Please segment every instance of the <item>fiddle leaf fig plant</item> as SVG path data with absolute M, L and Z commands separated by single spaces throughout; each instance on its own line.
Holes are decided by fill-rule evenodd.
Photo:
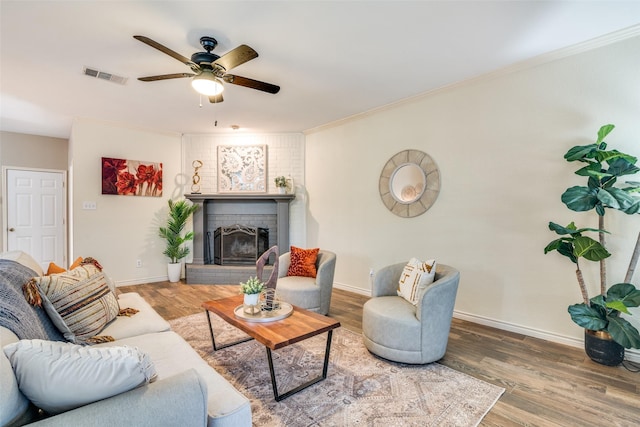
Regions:
M 549 243 L 544 250 L 545 254 L 551 251 L 557 250 L 560 254 L 570 259 L 576 266 L 576 272 L 577 278 L 584 303 L 589 305 L 589 298 L 587 288 L 580 267 L 579 258 L 584 258 L 590 261 L 599 261 L 611 255 L 604 246 L 590 237 L 581 235 L 587 231 L 596 232 L 605 231 L 591 228 L 584 228 L 578 229 L 573 222 L 565 227 L 559 225 L 553 222 L 549 222 L 549 229 L 556 232 L 559 235 L 563 236 Z
M 556 251 L 576 264 L 576 275 L 583 299 L 582 303 L 571 305 L 568 310 L 574 322 L 585 329 L 608 332 L 614 341 L 626 348 L 640 348 L 640 334 L 634 326 L 620 315 L 632 315 L 628 308 L 640 306 L 640 292 L 630 282 L 640 254 L 640 234 L 638 237 L 630 265 L 623 283 L 616 284 L 607 289 L 606 259 L 612 255 L 606 250 L 604 218 L 607 209 L 614 209 L 630 215 L 640 212 L 640 182 L 626 180 L 622 185 L 618 182 L 620 178 L 637 173 L 640 169 L 635 165 L 637 158 L 614 149 L 608 149 L 605 139 L 616 126 L 609 124 L 601 127 L 598 132 L 598 138 L 594 144 L 573 147 L 564 156 L 565 160 L 572 162 L 576 161 L 586 164 L 574 173 L 587 179 L 587 185 L 568 188 L 561 196 L 561 201 L 570 209 L 577 212 L 594 210 L 598 216 L 598 228 L 577 228 L 573 222 L 564 227 L 553 222 L 549 222 L 549 229 L 562 237 L 555 239 L 546 246 L 544 252 Z M 579 262 L 580 258 L 600 263 L 600 294 L 590 299 Z M 586 232 L 598 232 L 598 241 L 582 234 Z

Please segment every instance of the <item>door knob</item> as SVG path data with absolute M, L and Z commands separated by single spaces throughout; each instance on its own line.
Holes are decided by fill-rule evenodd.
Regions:
M 9 232 L 13 232 L 16 230 L 12 227 L 8 229 Z

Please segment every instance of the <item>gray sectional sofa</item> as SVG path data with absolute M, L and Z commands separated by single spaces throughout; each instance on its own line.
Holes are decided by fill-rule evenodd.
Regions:
M 98 344 L 92 347 L 98 348 L 112 346 L 134 346 L 151 357 L 157 374 L 157 380 L 129 391 L 56 415 L 43 418 L 42 413 L 35 408 L 21 392 L 11 364 L 4 351 L 0 351 L 0 426 L 12 426 L 29 424 L 47 426 L 175 425 L 186 426 L 206 425 L 227 427 L 252 426 L 250 402 L 202 359 L 184 339 L 170 330 L 170 326 L 138 293 L 123 293 L 117 296 L 120 308 L 132 308 L 140 311 L 131 317 L 120 316 L 107 325 L 100 335 L 111 335 L 116 341 Z M 32 310 L 27 316 L 12 319 L 5 306 L 0 306 L 0 334 L 0 346 L 4 347 L 21 339 L 43 339 L 64 340 L 42 309 L 28 305 L 21 310 Z M 0 255 L 0 296 L 5 302 L 21 290 L 24 279 L 39 273 L 27 267 L 34 264 L 5 259 Z M 21 326 L 22 318 L 37 319 L 39 330 L 46 330 L 48 336 L 25 336 L 25 331 Z

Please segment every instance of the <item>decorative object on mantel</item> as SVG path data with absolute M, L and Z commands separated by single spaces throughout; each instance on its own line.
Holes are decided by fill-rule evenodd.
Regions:
M 290 175 L 288 175 L 287 180 L 287 188 L 289 193 L 294 194 L 295 194 L 295 183 L 293 177 Z
M 201 178 L 198 173 L 199 170 L 203 165 L 202 161 L 198 160 L 194 160 L 192 163 L 192 167 L 194 168 L 194 173 L 192 179 L 191 193 L 194 194 L 200 194 L 200 188 L 201 188 L 199 184 L 201 180 Z
M 274 181 L 279 193 L 284 194 L 286 193 L 287 187 L 287 179 L 283 176 L 277 176 Z
M 159 228 L 159 235 L 166 240 L 166 247 L 163 253 L 171 260 L 168 266 L 168 277 L 170 282 L 177 282 L 180 280 L 182 265 L 181 260 L 189 254 L 189 248 L 182 244 L 193 239 L 194 235 L 193 231 L 182 234 L 184 228 L 189 217 L 198 209 L 198 205 L 194 205 L 184 199 L 176 201 L 168 200 L 169 211 L 166 226 Z
M 640 293 L 631 282 L 640 253 L 640 233 L 637 239 L 635 249 L 623 283 L 616 284 L 607 289 L 606 258 L 611 255 L 605 247 L 604 217 L 606 208 L 615 209 L 628 214 L 637 214 L 640 210 L 640 182 L 626 181 L 623 187 L 615 187 L 616 181 L 624 176 L 636 174 L 640 169 L 635 164 L 638 158 L 615 150 L 608 150 L 604 138 L 614 129 L 614 125 L 608 124 L 599 128 L 597 141 L 593 144 L 573 147 L 563 157 L 570 162 L 577 161 L 586 164 L 576 171 L 577 175 L 589 178 L 586 186 L 575 186 L 568 189 L 561 195 L 561 200 L 570 210 L 580 212 L 595 210 L 599 218 L 598 229 L 579 228 L 572 222 L 565 227 L 550 221 L 549 228 L 561 237 L 549 243 L 544 250 L 545 254 L 555 250 L 572 261 L 576 266 L 576 275 L 583 299 L 582 303 L 569 306 L 568 310 L 574 322 L 585 329 L 585 351 L 592 360 L 601 364 L 615 366 L 624 361 L 624 348 L 640 348 L 640 334 L 632 324 L 620 315 L 631 315 L 628 308 L 640 306 Z M 600 262 L 600 294 L 590 299 L 579 263 L 581 257 L 587 260 Z M 582 234 L 586 232 L 598 232 L 599 242 Z
M 142 161 L 102 157 L 101 161 L 102 169 L 102 194 L 108 195 L 147 196 L 158 197 L 162 197 L 162 163 L 158 163 Z
M 218 146 L 218 192 L 222 193 L 237 192 L 266 192 L 266 159 L 267 145 L 259 145 L 257 146 Z
M 244 296 L 243 313 L 250 315 L 256 315 L 260 313 L 260 309 L 259 302 L 260 294 L 264 289 L 264 283 L 257 277 L 251 277 L 245 282 L 240 282 L 240 291 Z
M 379 192 L 383 203 L 392 213 L 405 218 L 418 216 L 424 213 L 435 203 L 440 189 L 440 179 L 439 170 L 433 159 L 427 154 L 421 151 L 409 149 L 397 153 L 385 164 L 380 175 L 379 184 Z

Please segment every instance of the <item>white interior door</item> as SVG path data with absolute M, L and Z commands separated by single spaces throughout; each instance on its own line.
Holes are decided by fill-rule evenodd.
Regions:
M 7 169 L 6 189 L 7 199 L 7 242 L 8 250 L 21 250 L 31 255 L 46 271 L 50 261 L 66 268 L 65 245 L 65 205 L 64 172 L 49 172 L 29 170 Z

